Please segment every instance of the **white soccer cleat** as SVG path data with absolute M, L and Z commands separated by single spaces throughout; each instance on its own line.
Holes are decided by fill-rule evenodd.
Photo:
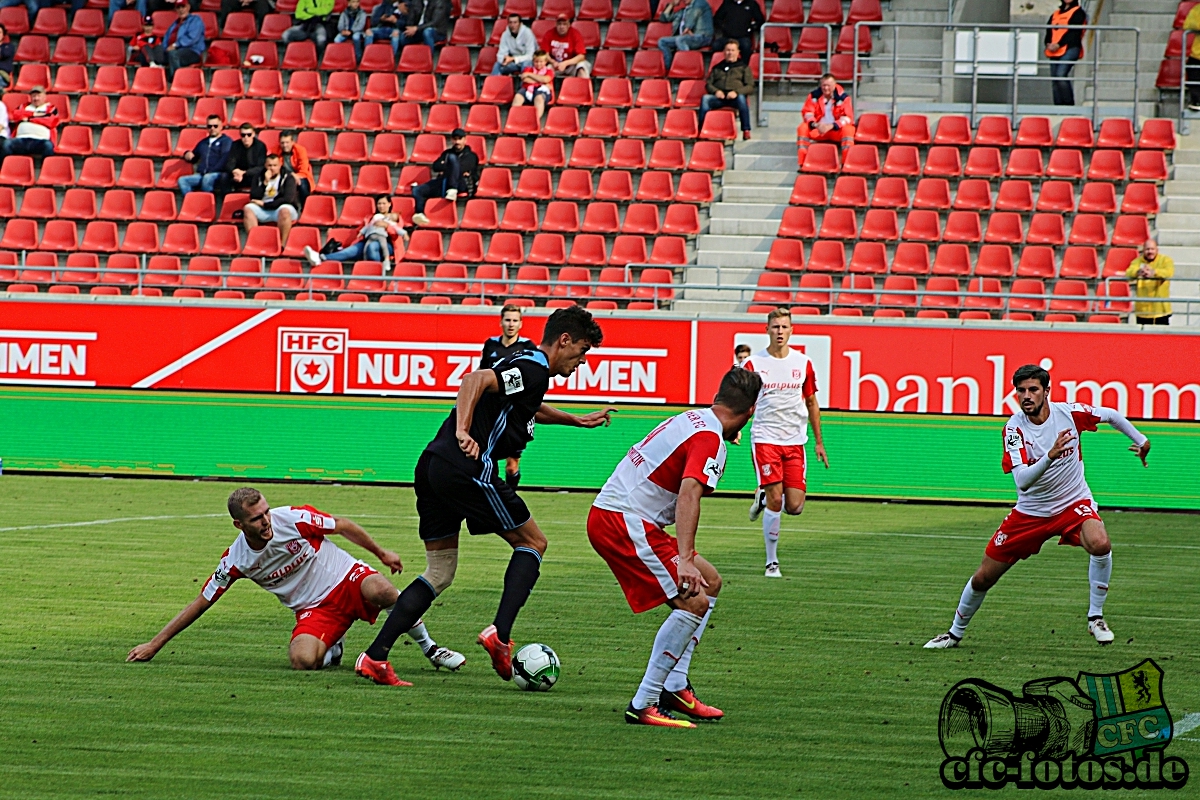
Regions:
M 758 520 L 765 506 L 765 491 L 760 489 L 756 493 L 749 511 L 749 520 L 753 522 Z
M 305 246 L 303 249 L 304 256 L 312 266 L 318 266 L 321 262 L 320 254 L 310 246 Z
M 772 562 L 766 566 L 764 576 L 767 578 L 782 578 L 782 574 L 778 562 Z
M 329 647 L 324 660 L 324 667 L 340 666 L 344 650 L 344 636 Z
M 455 671 L 465 664 L 466 660 L 465 656 L 460 653 L 441 646 L 435 646 L 426 656 L 429 660 L 435 669 L 445 668 L 451 671 Z
M 1089 634 L 1092 635 L 1101 646 L 1107 645 L 1112 643 L 1115 637 L 1114 633 L 1110 630 L 1103 617 L 1089 620 L 1088 629 Z
M 958 646 L 962 638 L 954 636 L 948 632 L 939 635 L 929 641 L 924 645 L 924 649 L 946 649 L 953 648 Z

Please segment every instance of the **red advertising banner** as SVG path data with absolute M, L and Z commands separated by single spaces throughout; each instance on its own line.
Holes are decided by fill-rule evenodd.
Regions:
M 363 310 L 324 305 L 274 307 L 179 303 L 148 300 L 129 302 L 0 300 L 0 384 L 267 392 L 451 397 L 476 363 L 483 340 L 499 332 L 497 314 L 415 309 Z M 822 407 L 849 410 L 1005 415 L 1015 411 L 1007 378 L 1020 364 L 1041 363 L 1053 372 L 1053 399 L 1106 404 L 1137 418 L 1200 420 L 1200 335 L 1117 329 L 1071 331 L 957 324 L 925 325 L 797 319 L 792 344 L 814 359 Z M 549 398 L 562 401 L 685 404 L 708 402 L 733 359 L 734 345 L 744 343 L 756 351 L 766 346 L 765 324 L 752 316 L 740 321 L 664 317 L 601 317 L 605 340 L 571 378 L 555 378 Z M 523 335 L 538 340 L 545 315 L 528 314 Z

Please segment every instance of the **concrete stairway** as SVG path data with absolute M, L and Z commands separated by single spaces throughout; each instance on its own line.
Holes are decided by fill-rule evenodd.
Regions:
M 1156 107 L 1158 96 L 1155 80 L 1178 5 L 1177 0 L 1108 0 L 1097 24 L 1117 26 L 1132 26 L 1141 29 L 1138 91 L 1139 111 L 1145 116 L 1152 116 L 1162 113 Z M 1101 64 L 1098 92 L 1100 101 L 1127 103 L 1128 85 L 1119 81 L 1128 81 L 1131 67 L 1107 66 Z M 1121 32 L 1104 32 L 1100 38 L 1099 54 L 1101 60 L 1117 60 L 1132 63 L 1136 51 L 1134 34 Z M 1091 99 L 1090 82 L 1084 94 L 1085 101 Z M 1117 81 L 1105 81 L 1109 76 L 1121 79 Z
M 1171 178 L 1164 187 L 1165 198 L 1155 224 L 1161 251 L 1174 258 L 1176 278 L 1193 279 L 1187 282 L 1177 281 L 1172 283 L 1172 298 L 1191 299 L 1193 305 L 1189 308 L 1181 304 L 1175 306 L 1171 324 L 1200 325 L 1200 282 L 1196 282 L 1200 277 L 1200 133 L 1179 138 L 1179 146 L 1173 157 L 1174 164 Z

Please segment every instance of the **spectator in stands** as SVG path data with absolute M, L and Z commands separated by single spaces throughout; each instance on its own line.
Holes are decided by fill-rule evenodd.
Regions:
M 266 157 L 264 168 L 250 172 L 250 199 L 243 208 L 243 223 L 247 234 L 261 223 L 274 223 L 278 226 L 282 246 L 286 246 L 291 229 L 298 217 L 298 191 L 294 175 L 282 171 L 282 158 L 277 154 L 271 154 Z
M 140 16 L 144 18 L 148 16 L 149 12 L 147 0 L 109 0 L 108 9 L 109 20 L 110 25 L 115 11 L 129 9 L 136 10 Z
M 307 149 L 297 143 L 297 134 L 293 131 L 285 131 L 280 134 L 279 141 L 284 171 L 295 176 L 297 184 L 299 210 L 303 211 L 304 205 L 316 182 Z
M 667 69 L 671 66 L 675 52 L 704 49 L 711 44 L 713 33 L 713 12 L 707 0 L 669 0 L 660 15 L 660 20 L 672 24 L 672 35 L 661 38 L 658 43 L 658 48 L 662 51 Z
M 802 167 L 809 145 L 815 141 L 840 142 L 842 154 L 852 145 L 855 129 L 852 101 L 831 73 L 825 73 L 820 80 L 818 88 L 809 94 L 802 109 L 802 120 L 797 130 L 799 163 Z
M 403 29 L 407 26 L 408 16 L 408 5 L 402 0 L 395 2 L 388 0 L 383 0 L 375 7 L 370 19 L 370 33 L 373 42 L 390 41 L 394 55 L 398 55 L 401 45 Z
M 1172 308 L 1170 301 L 1170 280 L 1173 276 L 1174 268 L 1173 259 L 1159 253 L 1157 242 L 1153 239 L 1148 239 L 1143 243 L 1140 256 L 1132 261 L 1126 271 L 1126 276 L 1135 286 L 1135 293 L 1138 299 L 1134 306 L 1137 323 L 1143 325 L 1169 325 Z
M 335 36 L 334 43 L 341 43 L 348 40 L 352 41 L 356 55 L 356 59 L 361 60 L 364 47 L 364 37 L 369 33 L 369 19 L 367 14 L 361 7 L 360 0 L 348 0 L 347 5 L 340 15 L 336 26 L 339 33 Z M 393 49 L 397 49 L 394 44 Z
M 734 367 L 741 367 L 743 363 L 751 357 L 752 352 L 750 347 L 745 344 L 739 344 L 735 347 L 734 354 L 735 356 Z
M 131 64 L 138 64 L 142 66 L 161 66 L 154 58 L 161 57 L 161 40 L 154 32 L 154 26 L 153 19 L 149 16 L 143 16 L 141 32 L 130 40 L 127 61 Z
M 1187 55 L 1186 84 L 1188 95 L 1188 109 L 1192 111 L 1200 111 L 1200 37 L 1194 37 L 1189 51 Z M 1183 24 L 1184 36 L 1189 32 L 1200 31 L 1200 5 L 1194 5 L 1186 16 Z
M 271 12 L 271 4 L 266 0 L 221 0 L 219 20 L 219 24 L 223 26 L 228 14 L 238 12 L 251 12 L 255 14 L 257 26 L 261 28 L 262 21 L 267 14 Z M 142 3 L 146 0 L 138 0 Z
M 15 52 L 15 46 L 9 38 L 6 29 L 0 24 L 0 89 L 7 89 L 13 85 L 13 79 Z
M 408 242 L 408 235 L 403 226 L 399 215 L 392 211 L 391 199 L 386 196 L 376 197 L 376 212 L 365 222 L 352 243 L 341 249 L 325 254 L 319 253 L 307 245 L 303 251 L 306 259 L 315 267 L 323 261 L 333 261 L 342 262 L 364 260 L 382 262 L 386 273 L 390 268 L 390 259 L 395 253 L 395 246 L 399 241 Z
M 226 168 L 234 141 L 223 133 L 224 126 L 219 117 L 211 114 L 206 121 L 208 136 L 196 144 L 192 150 L 184 154 L 183 159 L 193 166 L 193 174 L 180 177 L 178 183 L 181 194 L 185 195 L 196 190 L 212 193 L 227 182 L 230 176 Z
M 9 115 L 7 106 L 2 102 L 3 96 L 6 92 L 0 88 L 0 141 L 0 155 L 3 155 L 4 146 L 10 137 L 10 126 Z
M 457 127 L 451 134 L 451 147 L 444 151 L 431 166 L 431 172 L 440 175 L 425 183 L 411 186 L 415 209 L 412 219 L 414 225 L 429 225 L 429 218 L 423 213 L 429 199 L 441 197 L 453 203 L 460 193 L 468 197 L 473 194 L 478 181 L 479 158 L 466 143 L 466 131 Z
M 1053 104 L 1058 105 L 1075 105 L 1072 82 L 1064 79 L 1070 75 L 1075 63 L 1083 54 L 1083 26 L 1087 25 L 1088 19 L 1078 0 L 1061 0 L 1061 6 L 1051 14 L 1045 36 L 1045 56 L 1052 61 L 1050 72 L 1053 77 L 1061 80 L 1052 81 Z
M 533 54 L 538 48 L 538 43 L 531 29 L 523 23 L 519 14 L 509 14 L 507 28 L 501 36 L 495 64 L 491 72 L 492 75 L 510 75 L 519 73 L 532 62 Z
M 754 82 L 751 70 L 741 59 L 739 43 L 731 38 L 724 46 L 724 59 L 714 64 L 709 73 L 706 84 L 707 92 L 702 99 L 698 113 L 700 127 L 703 128 L 704 119 L 708 112 L 718 107 L 732 107 L 737 109 L 740 119 L 744 140 L 751 139 L 751 119 L 748 97 L 753 90 Z M 756 0 L 750 0 L 750 4 L 757 8 Z
M 559 14 L 555 22 L 555 27 L 544 35 L 540 44 L 542 50 L 549 54 L 550 65 L 558 76 L 590 78 L 591 65 L 586 59 L 586 45 L 582 33 L 574 27 L 566 14 Z
M 553 101 L 553 87 L 555 76 L 555 70 L 550 64 L 551 58 L 545 50 L 539 50 L 534 53 L 532 63 L 524 68 L 521 74 L 521 86 L 514 96 L 511 106 L 515 108 L 531 103 L 535 110 L 536 119 L 540 123 L 547 105 Z
M 264 168 L 267 154 L 265 145 L 256 138 L 256 131 L 252 125 L 245 123 L 239 129 L 239 140 L 232 144 L 224 172 L 230 173 L 232 180 L 231 189 L 244 192 L 249 189 L 253 170 Z
M 155 59 L 157 63 L 166 65 L 169 81 L 178 69 L 200 63 L 206 48 L 204 22 L 197 16 L 193 16 L 188 0 L 178 0 L 174 7 L 179 17 L 168 28 L 163 38 L 162 53 L 165 57 L 161 60 Z
M 318 51 L 323 51 L 327 41 L 326 19 L 332 14 L 335 0 L 300 0 L 293 15 L 293 25 L 284 31 L 281 41 L 288 43 L 309 40 L 313 41 Z
M 450 0 L 413 0 L 410 6 L 408 17 L 409 24 L 404 28 L 401 44 L 424 44 L 433 50 L 439 42 L 448 40 L 452 26 L 452 10 Z
M 10 119 L 16 126 L 13 136 L 3 142 L 5 156 L 16 154 L 39 156 L 53 155 L 57 138 L 56 130 L 60 122 L 58 109 L 48 101 L 44 87 L 34 86 L 30 93 L 30 103 L 13 111 Z
M 760 28 L 765 22 L 762 9 L 756 0 L 726 0 L 715 13 L 713 19 L 714 27 L 720 30 L 724 39 L 733 39 L 737 41 L 741 53 L 746 55 L 747 61 L 753 52 Z

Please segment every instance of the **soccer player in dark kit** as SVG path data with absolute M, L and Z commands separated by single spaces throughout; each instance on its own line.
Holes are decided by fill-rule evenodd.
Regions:
M 480 358 L 479 369 L 489 369 L 500 361 L 517 353 L 536 349 L 537 345 L 531 340 L 520 336 L 523 320 L 521 307 L 515 304 L 505 304 L 501 314 L 502 335 L 488 338 L 484 343 Z M 514 491 L 519 487 L 520 477 L 520 451 L 506 459 L 505 481 Z
M 602 330 L 585 309 L 575 306 L 555 311 L 546 322 L 541 343 L 535 350 L 516 353 L 487 369 L 475 370 L 462 381 L 455 407 L 418 460 L 414 474 L 420 537 L 426 546 L 427 570 L 403 590 L 392 612 L 373 644 L 356 660 L 356 673 L 384 685 L 402 685 L 387 659 L 392 646 L 451 584 L 457 567 L 460 526 L 465 519 L 471 534 L 497 533 L 513 547 L 495 620 L 477 638 L 491 657 L 493 669 L 506 681 L 512 678 L 510 630 L 538 578 L 547 540 L 521 498 L 504 482 L 495 462 L 520 452 L 533 437 L 535 422 L 593 428 L 609 423 L 611 408 L 578 417 L 543 404 L 552 376 L 569 376 L 602 341 Z

